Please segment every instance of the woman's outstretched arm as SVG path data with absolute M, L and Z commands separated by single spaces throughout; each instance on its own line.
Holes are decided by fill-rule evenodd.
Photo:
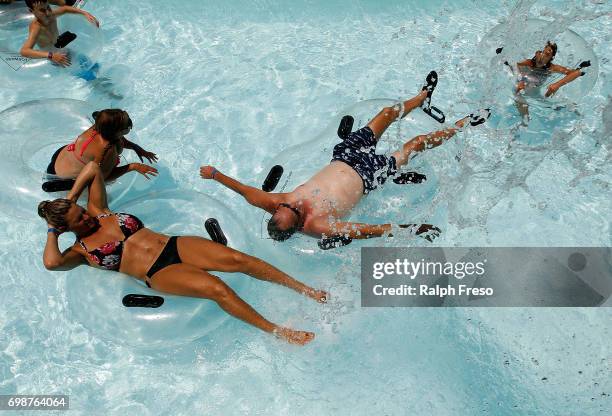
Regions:
M 81 171 L 77 177 L 71 190 L 68 194 L 67 198 L 76 202 L 86 187 L 89 187 L 88 204 L 87 210 L 96 215 L 108 211 L 107 195 L 103 175 L 101 170 L 97 163 L 91 161 Z

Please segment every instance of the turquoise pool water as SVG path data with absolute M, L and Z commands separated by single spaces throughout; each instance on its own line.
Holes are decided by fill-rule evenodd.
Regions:
M 605 2 L 509 1 L 406 2 L 402 1 L 160 1 L 138 2 L 89 0 L 87 9 L 99 18 L 106 44 L 98 59 L 113 85 L 90 83 L 67 76 L 32 80 L 0 72 L 0 110 L 37 98 L 85 99 L 94 107 L 119 107 L 128 110 L 134 123 L 133 139 L 160 155 L 160 177 L 148 185 L 154 189 L 197 190 L 225 203 L 246 226 L 245 238 L 255 254 L 314 286 L 329 289 L 333 300 L 323 307 L 281 288 L 258 282 L 245 282 L 237 292 L 266 316 L 282 324 L 315 331 L 317 339 L 305 348 L 290 347 L 232 318 L 196 341 L 149 348 L 129 345 L 87 326 L 71 312 L 69 284 L 91 271 L 83 267 L 69 273 L 45 271 L 41 261 L 45 226 L 32 209 L 31 221 L 0 213 L 0 394 L 70 394 L 73 414 L 357 414 L 513 415 L 604 414 L 612 405 L 610 309 L 364 309 L 360 307 L 359 244 L 324 253 L 302 237 L 286 247 L 260 239 L 261 214 L 221 187 L 198 178 L 198 166 L 209 163 L 246 182 L 259 183 L 284 149 L 316 138 L 341 111 L 364 99 L 409 97 L 419 90 L 426 73 L 435 68 L 441 77 L 434 100 L 451 121 L 476 108 L 491 106 L 498 109 L 490 126 L 463 134 L 414 162 L 435 180 L 414 189 L 390 186 L 368 198 L 355 215 L 365 221 L 428 220 L 444 229 L 438 246 L 610 246 L 612 105 L 610 101 L 611 4 Z M 498 23 L 526 16 L 562 20 L 581 35 L 599 58 L 598 79 L 587 96 L 558 110 L 534 110 L 532 123 L 524 130 L 506 93 L 493 88 L 501 70 L 489 63 L 488 51 L 481 49 L 483 38 Z M 392 127 L 386 141 L 389 147 L 429 127 L 420 121 Z M 182 220 L 169 210 L 159 214 L 169 227 Z M 138 178 L 134 190 L 145 193 L 144 179 Z M 402 245 L 397 240 L 366 245 Z M 302 151 L 317 152 L 311 145 Z

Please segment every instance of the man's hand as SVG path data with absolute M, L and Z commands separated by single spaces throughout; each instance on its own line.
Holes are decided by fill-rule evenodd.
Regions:
M 139 173 L 143 175 L 146 179 L 150 179 L 151 178 L 147 175 L 153 176 L 157 176 L 159 174 L 158 173 L 157 169 L 151 166 L 145 164 L 139 163 L 130 163 L 129 167 L 130 167 L 129 171 L 134 171 Z
M 202 166 L 200 169 L 200 176 L 204 179 L 214 179 L 214 175 L 218 172 L 214 167 L 206 165 L 207 166 Z
M 559 88 L 560 87 L 554 84 L 551 84 L 548 88 L 546 93 L 545 94 L 546 97 L 550 97 L 556 93 L 558 90 Z
M 66 67 L 71 65 L 71 61 L 69 56 L 65 53 L 61 52 L 53 52 L 51 56 L 51 60 L 56 63 L 62 66 L 62 67 Z

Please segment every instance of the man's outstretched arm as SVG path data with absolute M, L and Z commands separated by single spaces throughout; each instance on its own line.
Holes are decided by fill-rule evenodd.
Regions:
M 371 224 L 347 222 L 339 222 L 329 223 L 323 219 L 311 224 L 306 232 L 312 235 L 330 237 L 342 236 L 352 239 L 366 239 L 386 236 L 393 237 L 394 232 L 392 224 Z M 399 224 L 397 227 L 408 230 L 411 234 L 420 236 L 430 241 L 440 235 L 440 229 L 430 224 Z
M 202 166 L 200 169 L 200 176 L 204 179 L 211 179 L 220 183 L 226 187 L 243 196 L 249 204 L 261 208 L 268 212 L 273 213 L 274 211 L 282 201 L 278 193 L 268 193 L 254 187 L 246 185 L 220 172 L 212 166 Z

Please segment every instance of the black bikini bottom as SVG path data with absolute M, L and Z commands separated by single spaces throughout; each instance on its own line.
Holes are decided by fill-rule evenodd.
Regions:
M 154 263 L 148 271 L 147 276 L 151 279 L 155 273 L 171 265 L 176 264 L 182 263 L 177 247 L 177 236 L 171 236 L 166 245 Z M 145 281 L 148 287 L 151 287 L 148 281 Z
M 60 153 L 65 146 L 63 146 L 56 150 L 56 151 L 53 155 L 49 164 L 47 168 L 47 173 L 55 175 L 56 174 L 55 165 L 57 159 Z

